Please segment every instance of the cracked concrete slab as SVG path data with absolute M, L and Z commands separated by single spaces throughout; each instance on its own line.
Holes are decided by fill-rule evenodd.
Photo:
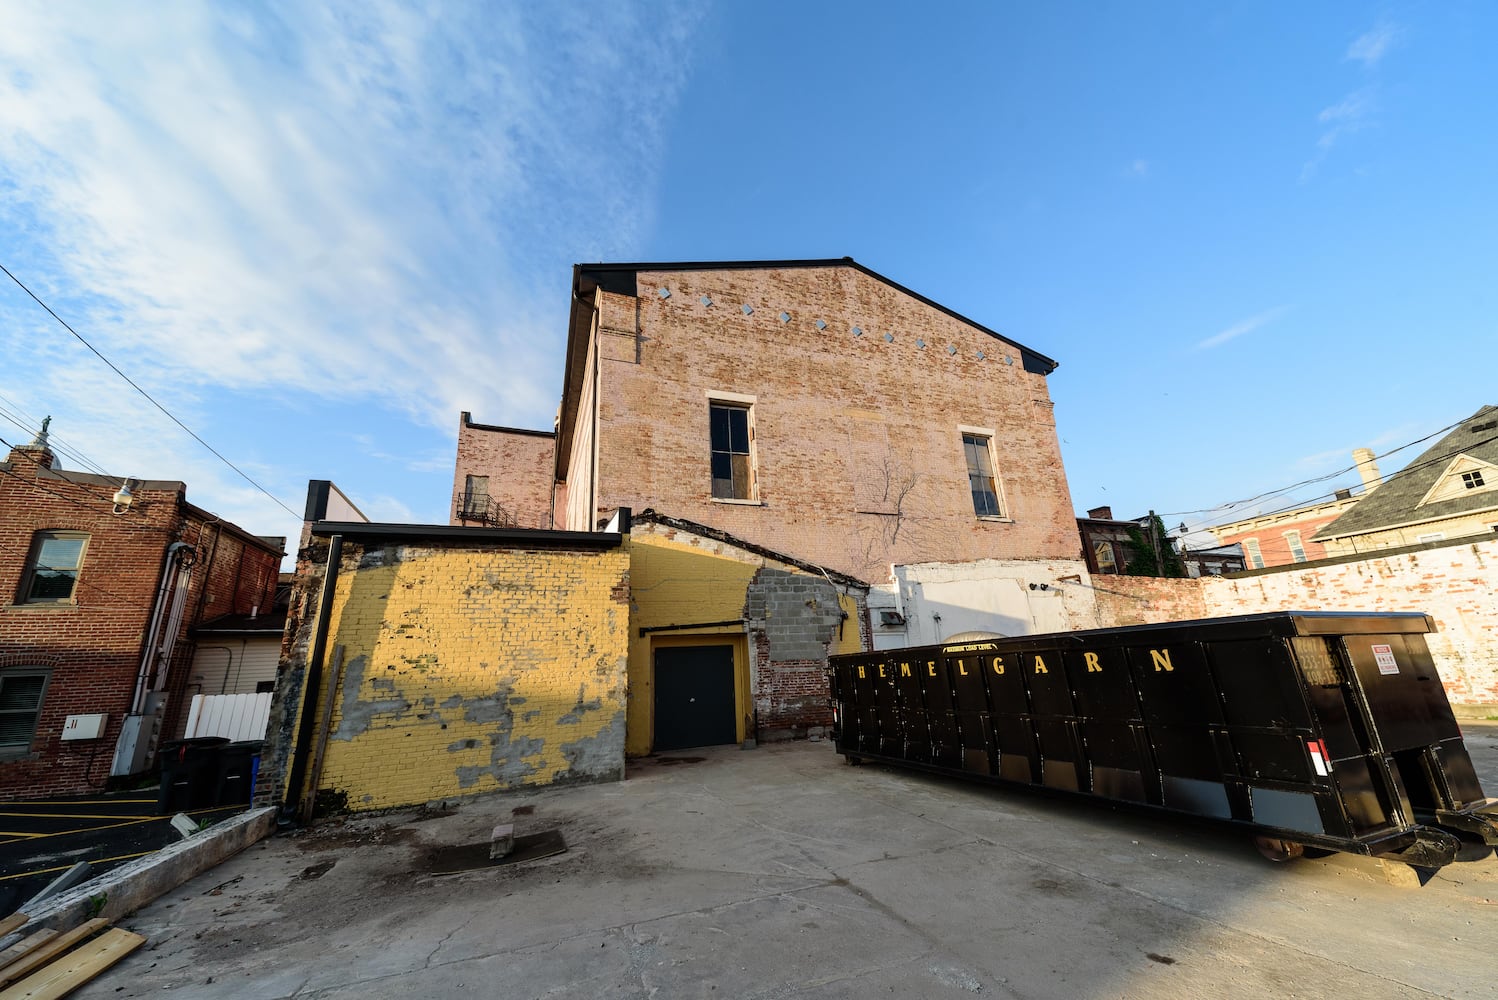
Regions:
M 623 783 L 546 789 L 477 799 L 456 810 L 362 818 L 264 842 L 119 923 L 149 937 L 149 945 L 76 995 L 96 1000 L 175 993 L 196 998 L 563 997 L 974 997 L 1474 997 L 1491 993 L 1491 956 L 1498 947 L 1498 858 L 1454 865 L 1418 891 L 1389 885 L 1369 860 L 1341 857 L 1272 866 L 1241 833 L 872 766 L 846 767 L 826 742 L 692 751 L 697 763 L 636 762 Z M 516 822 L 517 833 L 560 828 L 570 852 L 532 864 L 437 879 L 426 873 L 425 860 L 439 846 L 483 841 L 496 822 Z M 1486 786 L 1498 790 L 1498 725 L 1463 724 Z

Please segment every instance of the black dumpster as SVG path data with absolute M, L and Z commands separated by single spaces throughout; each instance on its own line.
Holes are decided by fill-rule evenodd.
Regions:
M 837 749 L 852 762 L 875 760 L 1078 795 L 1247 826 L 1266 854 L 1277 859 L 1299 856 L 1308 847 L 1393 858 L 1434 868 L 1452 862 L 1463 838 L 1498 844 L 1498 800 L 1485 798 L 1423 637 L 1434 626 L 1421 614 L 1286 612 L 832 656 L 829 666 Z
M 201 737 L 181 740 L 164 742 L 160 749 L 161 778 L 157 810 L 158 816 L 213 806 L 216 797 L 215 784 L 218 768 L 220 749 L 229 743 L 228 739 L 217 737 Z
M 215 784 L 215 805 L 225 805 L 248 804 L 251 800 L 253 785 L 264 741 L 231 742 L 220 749 Z

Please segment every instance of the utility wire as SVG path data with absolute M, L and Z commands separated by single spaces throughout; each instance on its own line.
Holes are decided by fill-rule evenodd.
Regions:
M 142 388 L 84 338 L 1 263 L 0 270 L 80 342 L 161 412 L 237 474 L 293 517 L 300 518 L 297 513 L 222 455 Z
M 1354 465 L 1320 476 L 1261 493 L 1248 498 L 1207 508 L 1177 512 L 1163 512 L 1158 515 L 1162 518 L 1214 513 L 1224 511 L 1265 498 L 1276 496 L 1301 487 L 1326 481 L 1356 470 L 1359 465 Z M 1417 439 L 1375 456 L 1375 460 L 1388 457 L 1415 445 L 1423 443 L 1438 435 L 1448 432 L 1466 422 L 1470 417 L 1465 418 Z M 1396 473 L 1380 477 L 1380 483 L 1388 480 Z
M 49 442 L 56 451 L 68 457 L 84 468 L 101 475 L 110 475 L 100 464 L 96 462 L 55 434 L 49 434 Z M 6 404 L 0 407 L 0 414 L 28 433 L 33 433 L 32 428 L 39 426 L 40 422 L 13 400 L 0 393 L 0 403 Z M 17 418 L 26 421 L 21 423 Z
M 1436 465 L 1447 464 L 1456 456 L 1463 452 L 1498 440 L 1498 434 L 1437 456 L 1427 461 L 1408 466 L 1395 473 L 1380 476 L 1378 486 L 1386 483 L 1395 477 L 1410 472 Z M 1268 517 L 1287 512 L 1325 500 L 1335 499 L 1336 494 L 1333 492 L 1298 501 L 1285 507 L 1260 512 L 1241 519 L 1246 520 L 1262 517 Z M 1211 524 L 1210 520 L 1205 520 L 1188 529 L 1188 533 L 1208 528 Z M 1385 457 L 1411 445 L 1405 445 L 1376 457 Z M 1419 444 L 1419 440 L 1410 444 Z
M 0 473 L 18 481 L 24 485 L 74 505 L 94 515 L 101 515 L 102 512 L 72 497 L 66 496 L 48 489 L 31 480 L 27 480 L 6 469 L 0 469 Z M 82 484 L 67 480 L 69 484 L 87 490 L 87 484 Z M 103 496 L 98 497 L 103 500 Z

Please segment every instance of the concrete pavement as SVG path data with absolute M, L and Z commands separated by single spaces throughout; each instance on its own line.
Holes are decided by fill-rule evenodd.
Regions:
M 1488 997 L 1498 992 L 1498 859 L 1452 865 L 1421 890 L 1392 887 L 1369 860 L 1339 856 L 1275 866 L 1259 857 L 1243 834 L 874 766 L 846 767 L 827 742 L 717 749 L 632 765 L 627 782 L 490 797 L 451 811 L 356 820 L 260 843 L 119 923 L 150 937 L 149 945 L 76 995 L 94 1000 L 175 993 L 196 998 L 567 997 L 1246 997 Z M 441 846 L 485 841 L 493 825 L 513 819 L 518 835 L 557 827 L 569 842 L 567 854 L 526 865 L 439 878 L 426 873 Z M 1498 726 L 1463 722 L 1489 794 L 1498 793 Z

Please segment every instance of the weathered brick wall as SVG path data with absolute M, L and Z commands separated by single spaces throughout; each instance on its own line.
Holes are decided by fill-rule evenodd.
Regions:
M 1097 627 L 1114 627 L 1172 621 L 1191 620 L 1210 616 L 1202 585 L 1207 578 L 1172 579 L 1113 575 L 1097 575 L 1090 578 L 1097 609 Z M 1067 586 L 1077 588 L 1083 585 L 1076 584 Z
M 465 411 L 460 417 L 453 495 L 459 498 L 464 492 L 468 475 L 488 476 L 489 497 L 516 518 L 515 527 L 550 528 L 555 443 L 553 433 L 521 430 L 472 423 Z M 458 504 L 455 500 L 451 512 L 451 524 L 465 523 L 458 516 Z
M 1019 350 L 851 267 L 640 273 L 638 298 L 600 291 L 600 376 L 599 507 L 654 508 L 725 530 L 738 537 L 876 582 L 887 577 L 889 564 L 1003 558 L 1076 558 L 1078 542 L 1045 376 L 1025 372 Z M 759 505 L 715 502 L 710 493 L 708 391 L 753 395 Z M 980 520 L 973 511 L 959 425 L 993 429 L 1005 520 Z
M 836 585 L 825 576 L 726 541 L 663 523 L 638 520 L 630 538 L 632 593 L 630 648 L 629 754 L 638 755 L 651 752 L 654 696 L 652 660 L 657 643 L 732 643 L 738 657 L 748 657 L 736 683 L 740 738 L 774 739 L 805 734 L 808 727 L 827 725 L 825 668 L 827 654 L 869 649 L 867 590 L 835 576 Z
M 320 788 L 358 810 L 390 808 L 503 789 L 571 781 L 620 779 L 623 775 L 628 613 L 628 556 L 624 550 L 529 549 L 497 544 L 417 542 L 381 545 L 345 541 L 329 624 L 328 650 L 343 647 L 342 672 L 328 680 L 337 689 Z M 302 688 L 315 618 L 317 579 L 325 573 L 326 543 L 308 549 L 307 577 L 282 673 L 289 691 Z M 295 735 L 295 709 L 283 697 L 271 716 L 278 746 L 269 765 L 273 782 L 283 782 L 288 771 L 284 744 Z M 261 800 L 274 800 L 284 789 L 268 786 Z
M 838 644 L 840 632 L 843 638 L 858 631 L 852 615 L 842 609 L 837 589 L 826 579 L 764 567 L 757 572 L 746 591 L 744 614 L 755 652 L 754 697 L 759 736 L 768 739 L 804 736 L 809 728 L 830 726 L 832 720 L 825 674 L 828 654 Z
M 1498 564 L 1498 539 L 1457 543 L 1437 543 L 1360 558 L 1339 558 L 1299 567 L 1278 567 L 1241 575 L 1184 580 L 1119 577 L 1093 577 L 1102 627 L 1287 610 L 1346 611 L 1415 611 L 1431 615 L 1438 630 L 1425 637 L 1453 704 L 1498 705 Z
M 0 625 L 0 667 L 39 667 L 51 670 L 30 749 L 0 756 L 0 797 L 81 792 L 102 788 L 107 782 L 123 718 L 131 706 L 147 626 L 160 582 L 165 548 L 176 540 L 198 545 L 197 560 L 187 598 L 182 633 L 174 646 L 163 731 L 167 733 L 181 706 L 189 646 L 185 633 L 199 615 L 216 616 L 259 597 L 268 607 L 276 583 L 276 558 L 228 530 L 209 564 L 214 527 L 200 531 L 205 516 L 184 504 L 182 483 L 150 481 L 134 487 L 134 503 L 120 516 L 112 513 L 117 481 L 78 473 L 55 473 L 38 465 L 37 453 L 17 448 L 0 468 Z M 19 605 L 22 577 L 36 531 L 76 530 L 89 534 L 73 602 L 65 605 Z M 68 715 L 107 713 L 103 736 L 92 741 L 60 740 Z

